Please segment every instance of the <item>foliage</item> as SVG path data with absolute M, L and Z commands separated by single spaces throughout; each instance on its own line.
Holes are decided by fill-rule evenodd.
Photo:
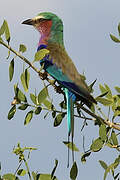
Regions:
M 32 179 L 35 180 L 57 180 L 56 176 L 54 176 L 58 163 L 57 159 L 56 161 L 55 159 L 55 165 L 53 169 L 51 174 L 44 174 L 32 171 L 33 172 L 30 172 L 28 164 L 28 162 L 30 158 L 31 153 L 34 149 L 35 150 L 37 149 L 32 147 L 27 147 L 21 148 L 20 143 L 18 143 L 16 148 L 13 149 L 13 153 L 17 156 L 18 156 L 19 162 L 18 161 L 18 166 L 14 174 L 10 173 L 5 174 L 0 177 L 1 178 L 5 180 L 20 180 L 18 179 L 22 176 L 24 176 L 28 175 L 29 179 L 32 180 Z M 27 169 L 24 169 L 20 166 L 23 166 L 23 162 L 24 164 L 26 168 Z M 28 154 L 26 156 L 25 153 L 27 150 Z
M 8 118 L 9 120 L 13 119 L 18 110 L 25 113 L 24 125 L 28 125 L 34 117 L 39 115 L 43 111 L 47 111 L 44 117 L 45 119 L 49 113 L 54 120 L 54 128 L 60 125 L 66 116 L 66 102 L 64 98 L 59 104 L 59 108 L 55 105 L 53 103 L 50 97 L 48 87 L 53 86 L 56 92 L 64 95 L 62 87 L 57 84 L 53 79 L 49 78 L 45 72 L 43 72 L 43 67 L 37 69 L 34 65 L 35 62 L 43 59 L 50 51 L 43 49 L 37 52 L 34 57 L 34 61 L 32 63 L 27 60 L 22 54 L 27 51 L 26 45 L 20 44 L 18 52 L 10 47 L 10 42 L 11 38 L 9 29 L 8 24 L 5 19 L 0 29 L 0 44 L 8 48 L 8 54 L 7 59 L 11 59 L 10 50 L 16 55 L 10 60 L 9 69 L 9 78 L 10 82 L 13 80 L 15 67 L 14 65 L 16 56 L 20 58 L 24 61 L 23 70 L 20 76 L 20 81 L 24 89 L 25 93 L 19 88 L 19 84 L 16 83 L 14 86 L 14 93 L 13 100 L 11 104 L 11 108 L 8 113 Z M 95 98 L 98 103 L 100 103 L 100 106 L 96 105 L 91 107 L 91 110 L 87 109 L 83 104 L 76 102 L 75 106 L 76 112 L 75 117 L 84 119 L 83 129 L 87 124 L 87 120 L 95 121 L 95 126 L 99 128 L 99 134 L 97 138 L 93 140 L 90 146 L 89 150 L 85 151 L 84 144 L 83 140 L 83 152 L 81 156 L 81 162 L 85 163 L 87 158 L 92 154 L 102 150 L 106 146 L 109 148 L 115 149 L 118 153 L 120 150 L 120 143 L 118 138 L 120 134 L 116 132 L 119 130 L 120 132 L 120 124 L 118 120 L 120 113 L 120 87 L 116 85 L 115 89 L 117 94 L 113 94 L 110 88 L 107 84 L 101 85 L 100 83 L 99 87 L 100 91 L 100 95 Z M 28 161 L 30 158 L 31 151 L 36 150 L 36 148 L 28 147 L 21 148 L 20 144 L 18 143 L 17 147 L 13 149 L 13 153 L 19 158 L 19 163 L 15 173 L 14 174 L 8 173 L 0 176 L 1 179 L 8 180 L 18 179 L 22 176 L 28 175 L 30 180 L 57 180 L 57 177 L 55 175 L 56 169 L 58 165 L 58 160 L 55 160 L 55 165 L 53 169 L 51 174 L 43 174 L 36 172 L 30 172 L 28 164 Z M 104 180 L 106 179 L 108 173 L 112 174 L 113 179 L 118 180 L 120 176 L 120 172 L 117 172 L 117 169 L 120 164 L 120 154 L 114 161 L 114 162 L 109 165 L 105 162 L 103 160 L 99 160 L 100 165 L 104 170 Z M 37 93 L 36 91 L 29 94 L 29 89 L 30 79 L 31 75 L 29 71 L 31 67 L 40 77 L 44 84 L 44 88 Z M 77 163 L 74 161 L 72 167 L 70 171 L 70 176 L 71 180 L 76 180 L 78 172 Z M 76 145 L 69 142 L 64 141 L 63 143 L 71 150 L 79 154 L 79 149 Z M 114 36 L 115 35 L 110 34 L 111 39 L 115 42 L 120 43 L 120 39 Z M 96 80 L 89 86 L 90 91 L 93 92 L 93 85 L 95 84 Z M 107 108 L 108 113 L 104 114 L 101 107 Z M 26 169 L 20 168 L 24 162 Z M 120 23 L 118 26 L 119 37 L 120 35 Z M 27 156 L 25 156 L 25 151 L 29 152 Z M 91 116 L 92 118 L 88 117 Z

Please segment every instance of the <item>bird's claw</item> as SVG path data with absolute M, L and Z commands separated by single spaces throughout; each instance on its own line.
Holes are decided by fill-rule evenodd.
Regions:
M 63 92 L 61 88 L 61 86 L 56 86 L 55 84 L 54 88 L 57 93 L 61 94 Z
M 41 73 L 40 71 L 39 75 L 42 80 L 46 80 L 48 75 L 48 73 L 47 72 Z

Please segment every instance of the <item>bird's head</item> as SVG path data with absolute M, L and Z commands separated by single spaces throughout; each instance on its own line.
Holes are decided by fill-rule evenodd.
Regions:
M 31 19 L 28 19 L 22 22 L 22 24 L 32 25 L 34 27 L 40 32 L 41 36 L 44 40 L 44 41 L 51 42 L 57 42 L 61 44 L 63 44 L 63 25 L 62 21 L 59 17 L 54 14 L 50 12 L 43 12 L 39 14 L 35 17 Z

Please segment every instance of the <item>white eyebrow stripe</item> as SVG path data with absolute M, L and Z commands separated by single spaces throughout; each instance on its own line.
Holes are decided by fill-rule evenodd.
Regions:
M 37 16 L 31 19 L 33 20 L 37 20 L 43 18 L 44 20 L 44 16 Z

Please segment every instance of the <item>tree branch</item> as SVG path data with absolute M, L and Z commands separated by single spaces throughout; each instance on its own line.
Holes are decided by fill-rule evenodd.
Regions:
M 94 113 L 82 106 L 82 108 L 79 103 L 76 103 L 79 108 L 80 105 L 80 108 L 88 114 L 96 119 L 98 119 L 100 122 L 105 124 L 112 128 L 116 129 L 116 130 L 120 131 L 120 126 L 117 125 L 109 121 L 108 119 L 106 120 L 98 116 Z
M 107 120 L 102 118 L 99 116 L 98 116 L 94 113 L 89 110 L 83 106 L 81 106 L 77 101 L 76 103 L 77 107 L 78 107 L 91 116 L 97 120 L 97 118 L 100 122 L 105 124 L 112 128 L 116 129 L 116 130 L 120 131 L 120 126 L 111 122 L 107 119 Z M 37 72 L 41 79 L 43 79 L 43 73 L 39 72 L 41 71 L 35 67 L 34 66 L 28 59 L 23 56 L 18 52 L 16 52 L 13 48 L 12 50 L 11 46 L 7 45 L 7 44 L 0 40 L 0 44 L 1 44 L 11 51 L 12 52 L 17 56 L 23 61 L 27 64 L 36 72 Z M 56 90 L 57 92 L 57 88 L 60 86 L 57 86 L 53 83 L 51 83 L 51 80 L 47 77 L 44 79 L 47 80 Z M 58 92 L 58 93 L 62 93 L 64 96 L 64 93 L 62 89 L 61 88 Z M 93 120 L 92 118 L 91 120 Z

